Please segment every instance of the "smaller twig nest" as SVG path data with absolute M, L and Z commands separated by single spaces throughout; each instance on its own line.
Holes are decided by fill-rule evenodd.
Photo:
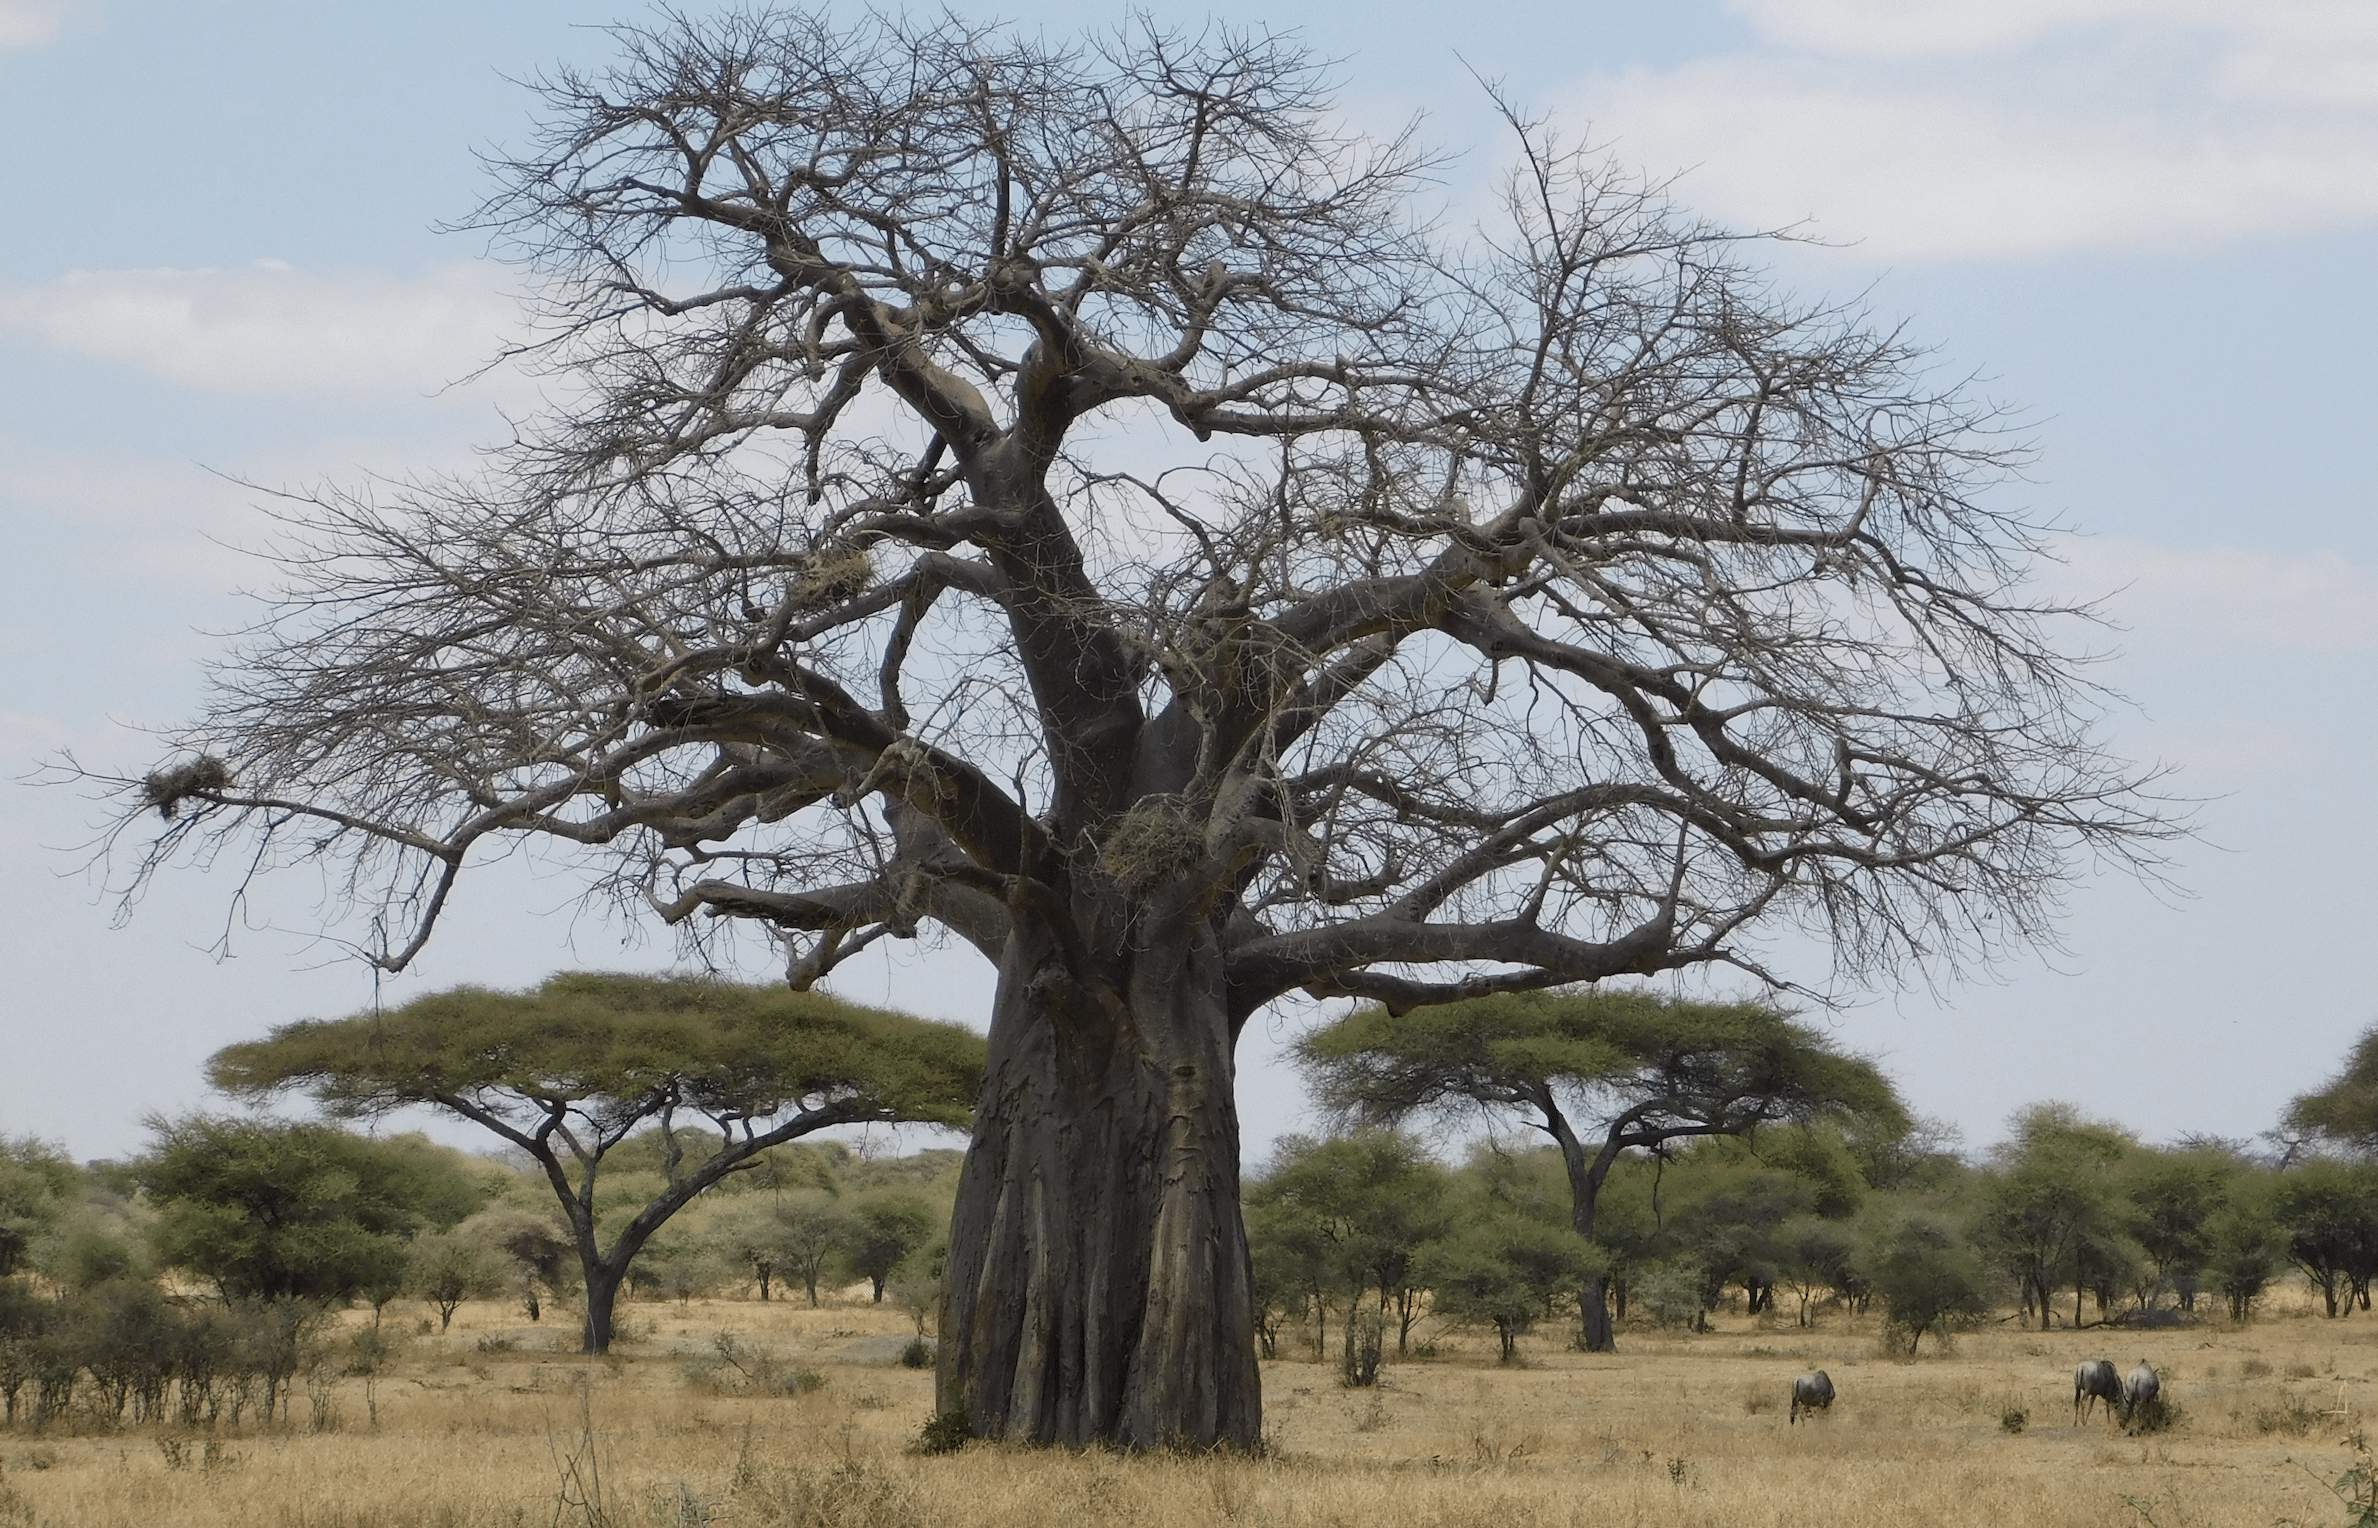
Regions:
M 142 783 L 143 805 L 156 808 L 163 818 L 170 820 L 176 817 L 182 802 L 205 793 L 225 789 L 233 782 L 230 768 L 223 760 L 212 755 L 202 755 L 184 763 L 146 775 Z
M 1204 830 L 1177 796 L 1154 796 L 1136 803 L 1118 818 L 1100 848 L 1100 867 L 1129 895 L 1138 896 L 1185 877 L 1205 859 Z
M 790 586 L 789 597 L 795 610 L 812 611 L 844 601 L 864 591 L 874 579 L 875 571 L 871 557 L 862 546 L 847 545 L 822 547 L 804 564 Z

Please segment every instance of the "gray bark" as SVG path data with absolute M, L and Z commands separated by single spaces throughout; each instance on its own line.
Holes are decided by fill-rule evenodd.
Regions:
M 944 1301 L 937 1393 L 941 1411 L 965 1410 L 979 1435 L 1016 1442 L 1254 1448 L 1260 1441 L 1260 1396 L 1247 1242 L 1241 1219 L 1231 1023 L 1224 1008 L 1219 943 L 1212 928 L 1178 915 L 1136 920 L 1146 942 L 1120 957 L 1124 979 L 1105 989 L 1067 974 L 1054 943 L 1023 919 L 1003 961 L 990 1041 L 991 1058 L 959 1194 Z

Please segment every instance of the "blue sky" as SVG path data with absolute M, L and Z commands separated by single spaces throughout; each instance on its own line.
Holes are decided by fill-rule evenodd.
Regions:
M 1663 5 L 1350 6 L 1280 0 L 1195 13 L 1294 29 L 1341 64 L 1347 118 L 1383 130 L 1423 111 L 1454 215 L 1492 177 L 1500 150 L 1476 72 L 1627 162 L 1676 179 L 1679 199 L 1720 221 L 1811 236 L 1774 252 L 1780 281 L 1811 294 L 1859 295 L 2021 412 L 2040 451 L 2020 500 L 2073 529 L 2052 587 L 2102 596 L 2122 624 L 2101 677 L 2135 701 L 2110 726 L 2131 756 L 2169 760 L 2203 807 L 2170 896 L 2084 873 L 2072 892 L 2065 947 L 1954 990 L 1856 994 L 1830 1021 L 1978 1146 L 2023 1102 L 2064 1097 L 2160 1140 L 2191 1129 L 2250 1136 L 2331 1069 L 2378 1009 L 2370 961 L 2378 835 L 2365 804 L 2378 633 L 2378 519 L 2370 469 L 2378 299 L 2378 8 L 2357 0 L 1765 0 Z M 459 466 L 535 393 L 503 374 L 459 387 L 511 324 L 510 274 L 438 224 L 466 218 L 485 184 L 475 155 L 526 133 L 534 101 L 518 80 L 606 52 L 600 23 L 643 13 L 547 3 L 373 7 L 134 0 L 0 0 L 0 526 L 0 781 L 68 749 L 99 767 L 145 768 L 144 726 L 185 716 L 268 569 L 246 554 L 269 530 L 256 488 Z M 135 1150 L 143 1113 L 203 1105 L 203 1056 L 282 1020 L 365 1007 L 371 975 L 307 932 L 332 889 L 285 876 L 239 899 L 234 866 L 170 877 L 124 922 L 82 854 L 97 809 L 72 791 L 0 782 L 0 1131 L 48 1135 L 87 1157 Z M 568 867 L 522 859 L 488 867 L 417 972 L 386 984 L 389 999 L 465 980 L 521 986 L 560 966 L 666 966 L 668 940 L 576 912 Z M 845 970 L 850 995 L 979 1021 L 989 972 L 958 954 Z M 1259 1023 L 1241 1060 L 1250 1152 L 1309 1121 L 1275 1050 L 1302 1016 Z M 1108 8 L 1040 3 L 1002 13 L 1058 37 L 1111 19 Z

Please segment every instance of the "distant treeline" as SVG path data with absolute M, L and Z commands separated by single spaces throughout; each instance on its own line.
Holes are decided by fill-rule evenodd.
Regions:
M 1621 1326 L 1696 1329 L 1725 1307 L 1801 1325 L 1874 1311 L 1905 1346 L 1983 1319 L 2066 1326 L 2248 1319 L 2277 1279 L 2300 1273 L 2331 1317 L 2367 1309 L 2378 1268 L 2378 1165 L 2317 1116 L 2335 1090 L 2297 1101 L 2302 1132 L 2267 1148 L 2203 1137 L 2160 1148 L 2063 1103 L 2023 1110 L 2006 1141 L 1975 1161 L 1960 1154 L 1952 1130 L 1926 1122 L 1882 1131 L 1827 1120 L 1682 1140 L 1619 1155 L 1602 1189 L 1591 1237 L 1577 1233 L 1569 1175 L 1559 1150 L 1491 1136 L 1449 1168 L 1418 1137 L 1383 1127 L 1285 1139 L 1245 1186 L 1262 1350 L 1339 1360 L 1357 1384 L 1448 1325 L 1492 1334 L 1507 1357 L 1531 1329 L 1579 1330 L 1581 1287 L 1606 1288 Z M 35 1139 L 0 1140 L 0 1405 L 9 1424 L 38 1426 L 72 1412 L 109 1420 L 205 1422 L 286 1415 L 301 1378 L 374 1374 L 409 1335 L 380 1319 L 398 1298 L 421 1301 L 413 1331 L 444 1330 L 465 1300 L 507 1300 L 530 1322 L 581 1296 L 570 1233 L 536 1164 L 460 1152 L 420 1137 L 202 1115 L 154 1122 L 152 1147 L 134 1160 L 79 1165 Z M 636 1256 L 628 1288 L 642 1298 L 819 1299 L 848 1285 L 906 1309 L 923 1335 L 935 1309 L 959 1152 L 868 1158 L 837 1142 L 805 1141 L 768 1150 L 676 1212 Z M 683 1142 L 654 1127 L 610 1150 L 595 1187 L 598 1220 L 613 1225 L 657 1200 L 687 1158 Z M 373 1312 L 370 1326 L 337 1336 L 321 1315 L 361 1304 Z
M 400 1297 L 422 1302 L 416 1330 L 443 1330 L 465 1300 L 508 1300 L 530 1322 L 580 1297 L 577 1257 L 546 1182 L 526 1164 L 462 1153 L 411 1134 L 377 1139 L 333 1126 L 200 1117 L 154 1123 L 152 1148 L 132 1161 L 79 1165 L 36 1139 L 0 1139 L 0 1414 L 9 1425 L 42 1426 L 63 1417 L 198 1424 L 286 1415 L 301 1380 L 344 1374 L 370 1380 L 411 1334 L 381 1320 Z M 823 1291 L 859 1284 L 875 1299 L 900 1304 L 923 1327 L 935 1302 L 959 1152 L 944 1150 L 871 1158 L 830 1140 L 772 1149 L 674 1215 L 636 1257 L 629 1288 L 650 1300 L 725 1295 L 818 1301 Z M 656 1128 L 613 1148 L 598 1184 L 598 1217 L 607 1222 L 632 1216 L 660 1192 L 682 1153 Z M 371 1308 L 371 1325 L 343 1333 L 321 1317 L 357 1305 Z
M 1833 1312 L 1880 1312 L 1903 1344 L 1989 1317 L 2054 1326 L 2251 1318 L 2259 1300 L 2291 1268 L 2309 1280 L 2332 1317 L 2368 1303 L 2378 1264 L 2378 1164 L 2204 1138 L 2161 1149 L 2065 1104 L 2041 1104 L 2016 1116 L 2010 1138 L 1976 1164 L 1957 1153 L 1952 1132 L 1924 1121 L 1897 1137 L 1864 1137 L 1828 1124 L 1779 1126 L 1622 1156 L 1603 1190 L 1592 1240 L 1573 1234 L 1571 1194 L 1559 1151 L 1495 1138 L 1472 1147 L 1462 1167 L 1444 1167 L 1413 1137 L 1382 1129 L 1286 1140 L 1247 1187 L 1265 1349 L 1294 1334 L 1317 1356 L 1328 1351 L 1334 1318 L 1349 1368 L 1360 1372 L 1371 1344 L 1407 1350 L 1420 1312 L 1495 1332 L 1506 1355 L 1519 1335 L 1548 1320 L 1576 1327 L 1578 1288 L 1596 1273 L 1606 1280 L 1621 1322 L 1698 1329 L 1721 1307 L 1808 1325 Z

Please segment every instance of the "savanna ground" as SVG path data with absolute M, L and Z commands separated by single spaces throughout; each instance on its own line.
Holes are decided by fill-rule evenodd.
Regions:
M 286 1422 L 194 1432 L 169 1426 L 0 1432 L 0 1525 L 72 1528 L 477 1528 L 481 1525 L 986 1525 L 1039 1528 L 1071 1523 L 1343 1525 L 1819 1525 L 2342 1524 L 2353 1514 L 2323 1487 L 2355 1461 L 2341 1440 L 2378 1407 L 2378 1318 L 2320 1320 L 2284 1296 L 2252 1326 L 2040 1333 L 1993 1325 L 1913 1363 L 1884 1355 L 1874 1327 L 1833 1314 L 1813 1330 L 1722 1316 L 1705 1335 L 1626 1331 L 1618 1355 L 1564 1353 L 1550 1332 L 1527 1345 L 1521 1367 L 1496 1366 L 1491 1337 L 1439 1335 L 1437 1358 L 1389 1364 L 1375 1390 L 1342 1389 L 1331 1366 L 1291 1359 L 1264 1364 L 1269 1450 L 1264 1457 L 1128 1457 L 971 1447 L 938 1457 L 911 1451 L 931 1408 L 931 1374 L 899 1365 L 910 1326 L 891 1306 L 704 1301 L 627 1306 L 630 1340 L 607 1360 L 575 1355 L 567 1323 L 530 1326 L 505 1306 L 465 1306 L 446 1335 L 414 1335 L 369 1395 L 354 1375 L 299 1384 Z M 2168 1433 L 2131 1437 L 2103 1418 L 2072 1425 L 2069 1374 L 2081 1358 L 2154 1361 L 2181 1416 Z M 1841 1398 L 1815 1423 L 1786 1425 L 1789 1379 L 1810 1366 L 1829 1370 Z M 398 1304 L 386 1325 L 412 1334 L 420 1312 Z M 718 1361 L 718 1333 L 730 1332 L 742 1371 Z

